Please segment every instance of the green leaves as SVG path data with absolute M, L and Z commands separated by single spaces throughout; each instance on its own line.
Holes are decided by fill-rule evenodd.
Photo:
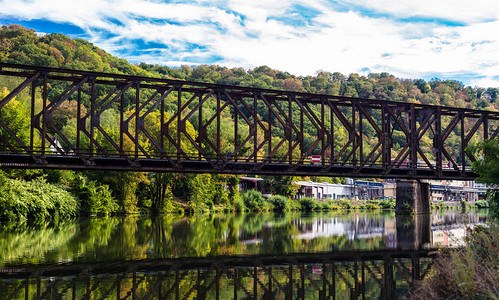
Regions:
M 60 186 L 47 183 L 42 177 L 29 182 L 19 179 L 7 179 L 2 171 L 0 174 L 0 182 L 1 186 L 0 195 L 0 219 L 18 220 L 23 219 L 47 219 L 53 217 L 69 218 L 78 216 L 80 208 L 79 204 L 75 198 L 67 191 Z
M 491 140 L 482 142 L 474 146 L 467 147 L 467 151 L 483 158 L 472 163 L 472 169 L 480 176 L 477 181 L 488 184 L 489 188 L 487 192 L 487 196 L 489 200 L 490 207 L 492 215 L 496 218 L 499 218 L 499 191 L 498 187 L 499 181 L 499 137 Z

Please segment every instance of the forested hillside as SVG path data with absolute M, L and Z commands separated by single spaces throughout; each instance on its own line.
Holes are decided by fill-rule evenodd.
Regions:
M 203 65 L 194 67 L 186 66 L 173 68 L 142 63 L 135 65 L 111 55 L 88 42 L 80 39 L 73 39 L 61 34 L 51 34 L 39 36 L 36 32 L 18 25 L 11 25 L 0 28 L 0 62 L 14 63 L 157 77 L 285 90 L 386 100 L 493 110 L 497 109 L 498 88 L 466 87 L 459 81 L 433 79 L 428 82 L 421 79 L 399 79 L 387 73 L 374 73 L 364 77 L 357 74 L 344 75 L 337 72 L 318 71 L 315 76 L 295 76 L 284 71 L 274 70 L 264 65 L 250 70 Z M 117 211 L 132 212 L 142 209 L 155 211 L 172 210 L 181 203 L 184 208 L 192 210 L 220 205 L 237 206 L 237 177 L 229 175 L 150 174 L 138 173 L 87 172 L 82 176 L 69 171 L 6 171 L 10 179 L 19 178 L 28 181 L 44 175 L 49 182 L 61 185 L 79 199 L 83 210 L 92 214 L 105 214 Z M 3 118 L 8 117 L 11 124 L 15 124 L 16 131 L 22 139 L 29 138 L 26 134 L 29 130 L 29 97 L 21 95 L 2 110 Z M 75 101 L 67 101 L 61 108 L 61 113 L 56 116 L 57 128 L 67 135 L 75 128 L 76 120 L 70 116 L 77 106 Z M 230 130 L 236 121 L 229 113 L 223 116 L 221 146 L 235 144 Z M 274 178 L 274 184 L 268 188 L 271 192 L 289 195 L 292 191 L 290 177 Z M 110 132 L 116 132 L 118 113 L 116 108 L 102 115 L 101 124 Z M 305 124 L 304 144 L 308 147 L 317 139 L 317 130 L 310 124 Z M 346 129 L 335 119 L 332 125 L 335 129 L 338 146 L 347 139 Z M 0 99 L 15 87 L 16 83 L 0 77 Z M 406 141 L 404 136 L 397 129 L 394 135 L 394 150 L 400 149 Z M 374 131 L 365 133 L 366 152 L 378 137 Z M 281 137 L 285 134 L 276 124 L 272 124 L 272 136 Z M 188 124 L 193 137 L 197 136 L 198 124 L 194 122 Z M 129 95 L 125 93 L 125 109 L 132 113 L 134 106 L 126 100 Z M 65 87 L 62 82 L 60 86 L 51 86 L 53 91 L 63 91 Z M 106 96 L 107 90 L 97 90 L 97 98 Z M 167 114 L 173 115 L 175 107 L 166 105 Z M 457 134 L 454 142 L 451 136 L 447 146 L 452 148 L 458 138 Z M 109 187 L 119 206 L 109 199 Z M 241 132 L 248 130 L 247 124 L 239 123 Z M 207 134 L 214 134 L 215 126 L 210 126 Z M 459 149 L 455 150 L 456 161 L 460 161 Z M 432 143 L 429 137 L 421 143 Z M 151 117 L 149 122 L 158 122 Z M 55 96 L 49 94 L 49 100 Z M 83 110 L 90 108 L 84 105 Z M 84 100 L 83 105 L 89 103 Z M 427 153 L 430 158 L 433 154 Z
M 401 79 L 387 73 L 371 73 L 366 77 L 354 73 L 347 75 L 338 72 L 318 71 L 316 76 L 295 76 L 284 71 L 272 69 L 264 65 L 250 70 L 203 65 L 194 67 L 186 66 L 173 68 L 143 63 L 136 65 L 130 64 L 126 60 L 115 57 L 85 40 L 79 39 L 72 39 L 62 34 L 55 33 L 39 36 L 34 31 L 18 25 L 11 25 L 0 28 L 0 61 L 14 63 L 75 69 L 149 76 L 215 83 L 316 93 L 387 100 L 482 109 L 496 110 L 499 87 L 467 87 L 459 81 L 433 79 L 428 82 L 422 79 Z

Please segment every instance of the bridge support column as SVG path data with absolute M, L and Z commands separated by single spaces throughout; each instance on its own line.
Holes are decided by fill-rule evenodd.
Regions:
M 396 185 L 396 214 L 406 214 L 410 213 L 419 214 L 426 214 L 430 213 L 430 205 L 429 201 L 430 193 L 429 184 L 422 182 L 418 180 L 397 180 Z

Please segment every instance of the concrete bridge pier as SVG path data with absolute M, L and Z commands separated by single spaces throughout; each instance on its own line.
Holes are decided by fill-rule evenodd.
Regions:
M 423 182 L 419 180 L 397 180 L 396 185 L 396 214 L 408 214 L 412 213 L 417 214 L 430 214 L 430 200 L 429 202 L 430 194 L 429 183 Z

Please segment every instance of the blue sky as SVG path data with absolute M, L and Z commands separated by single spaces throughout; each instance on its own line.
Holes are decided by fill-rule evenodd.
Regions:
M 422 0 L 418 1 L 394 0 L 347 0 L 343 1 L 325 0 L 215 0 L 211 1 L 113 0 L 0 0 L 0 24 L 21 24 L 42 33 L 56 32 L 86 39 L 114 55 L 136 62 L 144 62 L 172 66 L 204 64 L 215 64 L 231 67 L 243 67 L 248 69 L 264 65 L 298 75 L 314 75 L 318 70 L 337 71 L 347 75 L 351 73 L 388 72 L 398 77 L 455 79 L 472 86 L 499 87 L 499 1 L 495 0 Z

